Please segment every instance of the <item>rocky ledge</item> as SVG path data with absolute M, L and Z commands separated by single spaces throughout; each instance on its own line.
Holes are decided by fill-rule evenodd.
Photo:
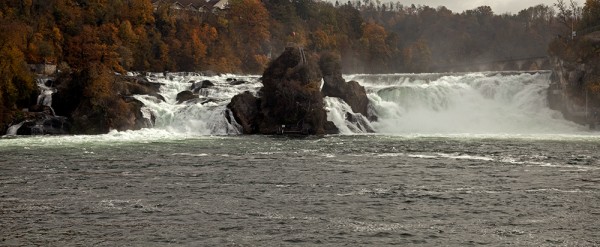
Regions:
M 32 105 L 13 118 L 13 124 L 6 130 L 7 134 L 15 135 L 49 135 L 72 134 L 100 134 L 107 133 L 111 130 L 135 130 L 153 126 L 154 117 L 144 116 L 142 111 L 143 103 L 131 96 L 141 94 L 154 96 L 161 100 L 165 100 L 159 93 L 160 84 L 150 82 L 142 77 L 116 75 L 100 65 L 90 67 L 77 72 L 60 74 L 51 84 L 53 93 L 47 93 L 39 92 L 39 96 L 32 96 Z

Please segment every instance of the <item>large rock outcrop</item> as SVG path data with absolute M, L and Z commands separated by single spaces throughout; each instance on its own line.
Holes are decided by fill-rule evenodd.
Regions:
M 302 48 L 290 46 L 276 59 L 269 66 L 265 71 L 262 78 L 263 87 L 258 93 L 257 97 L 248 92 L 235 96 L 227 107 L 232 112 L 236 122 L 241 125 L 244 134 L 264 134 L 289 133 L 312 134 L 334 134 L 339 132 L 334 123 L 327 121 L 327 115 L 324 109 L 324 96 L 336 97 L 340 98 L 350 105 L 354 113 L 347 113 L 347 122 L 368 126 L 366 117 L 375 118 L 370 114 L 369 103 L 365 89 L 356 82 L 346 82 L 342 77 L 339 56 L 327 53 L 322 54 L 318 63 L 315 55 L 308 54 Z M 373 132 L 371 128 L 361 128 L 361 131 Z M 324 81 L 324 85 L 320 84 Z
M 111 130 L 135 130 L 153 126 L 152 119 L 147 119 L 141 111 L 144 104 L 130 96 L 137 94 L 151 95 L 164 100 L 158 93 L 161 84 L 148 82 L 145 78 L 121 76 L 116 75 L 101 65 L 96 65 L 74 73 L 62 75 L 55 81 L 57 92 L 53 96 L 53 105 L 56 115 L 65 116 L 69 119 L 72 134 L 100 134 L 107 133 Z
M 340 57 L 332 53 L 326 53 L 321 56 L 319 63 L 321 71 L 322 71 L 324 84 L 322 88 L 322 92 L 324 96 L 335 97 L 342 99 L 350 106 L 355 113 L 359 113 L 372 120 L 375 120 L 376 116 L 371 112 L 369 110 L 369 100 L 367 96 L 365 88 L 355 81 L 351 81 L 347 82 L 343 79 L 340 64 Z
M 70 133 L 71 126 L 66 117 L 59 116 L 55 116 L 52 107 L 40 105 L 34 105 L 25 112 L 22 112 L 18 117 L 13 120 L 14 124 L 8 128 L 7 134 L 12 135 L 62 135 Z
M 325 134 L 326 114 L 324 108 L 323 97 L 320 91 L 321 74 L 316 62 L 316 58 L 299 47 L 292 46 L 287 48 L 278 58 L 273 61 L 265 71 L 262 77 L 263 88 L 259 92 L 259 99 L 248 93 L 236 96 L 228 106 L 234 116 L 236 121 L 242 125 L 246 134 L 253 134 L 257 133 L 264 134 L 291 133 L 314 134 Z
M 550 45 L 551 60 L 553 68 L 550 87 L 548 91 L 549 106 L 553 109 L 561 111 L 566 119 L 585 125 L 596 126 L 600 121 L 600 53 L 596 52 L 600 47 L 600 31 L 584 35 L 573 40 L 564 38 L 558 38 Z

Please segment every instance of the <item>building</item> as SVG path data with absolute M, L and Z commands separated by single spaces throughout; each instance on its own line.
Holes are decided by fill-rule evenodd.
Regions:
M 215 13 L 219 11 L 223 10 L 227 8 L 230 0 L 208 0 L 210 1 L 202 0 L 156 0 L 152 2 L 155 11 L 157 11 L 159 7 L 164 4 L 170 4 L 169 8 L 172 10 L 180 12 L 180 11 L 206 13 L 210 12 Z
M 57 65 L 53 64 L 30 64 L 28 65 L 31 71 L 32 72 L 36 74 L 47 75 L 52 75 L 56 73 L 57 71 Z

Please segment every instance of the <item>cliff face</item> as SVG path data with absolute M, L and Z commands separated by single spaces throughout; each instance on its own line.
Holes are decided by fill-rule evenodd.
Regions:
M 593 127 L 600 122 L 600 76 L 600 32 L 594 32 L 573 40 L 571 39 L 558 39 L 553 42 L 550 47 L 550 52 L 553 69 L 553 73 L 551 77 L 551 84 L 548 93 L 549 104 L 552 109 L 561 111 L 566 119 L 582 124 Z

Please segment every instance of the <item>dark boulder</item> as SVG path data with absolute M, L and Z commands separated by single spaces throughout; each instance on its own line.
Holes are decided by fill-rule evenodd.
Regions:
M 331 121 L 327 121 L 325 124 L 325 133 L 328 134 L 339 134 L 340 132 L 337 126 Z
M 183 91 L 179 93 L 178 93 L 176 97 L 176 100 L 178 104 L 180 104 L 187 101 L 198 99 L 198 95 L 196 95 L 191 91 Z
M 323 97 L 319 91 L 319 87 L 321 75 L 315 58 L 299 47 L 288 47 L 279 57 L 272 62 L 263 74 L 262 79 L 263 86 L 259 92 L 260 98 L 256 98 L 251 94 L 247 92 L 236 96 L 228 106 L 237 122 L 241 124 L 245 133 L 275 134 L 280 133 L 325 134 L 326 114 L 324 108 Z M 235 82 L 231 79 L 230 83 Z
M 68 122 L 66 117 L 55 116 L 44 120 L 42 123 L 41 133 L 48 135 L 64 135 L 69 133 L 70 127 L 70 123 Z
M 319 65 L 323 74 L 323 79 L 324 83 L 322 90 L 323 95 L 331 97 L 337 97 L 345 101 L 352 109 L 356 113 L 360 113 L 367 117 L 371 118 L 369 111 L 369 100 L 367 96 L 365 88 L 355 81 L 347 82 L 343 79 L 340 64 L 340 57 L 331 53 L 326 53 L 321 56 Z
M 193 82 L 191 87 L 190 88 L 191 91 L 193 91 L 193 93 L 197 94 L 199 93 L 201 89 L 213 87 L 215 86 L 215 84 L 209 80 L 204 80 L 200 82 Z
M 243 133 L 248 134 L 258 133 L 263 134 L 279 134 L 283 133 L 298 134 L 336 134 L 340 132 L 333 122 L 327 121 L 323 98 L 323 95 L 340 98 L 348 103 L 356 114 L 347 115 L 348 120 L 356 125 L 363 132 L 372 132 L 367 116 L 369 116 L 369 102 L 365 89 L 356 82 L 345 82 L 342 77 L 339 58 L 331 54 L 324 54 L 318 64 L 315 56 L 307 53 L 302 48 L 290 46 L 278 58 L 274 60 L 264 72 L 262 78 L 263 87 L 258 91 L 259 99 L 248 92 L 235 96 L 228 107 L 235 119 L 243 127 Z M 325 82 L 322 93 L 320 89 L 322 77 Z M 230 84 L 236 82 L 232 78 Z
M 233 97 L 231 101 L 227 106 L 228 109 L 230 109 L 237 123 L 241 125 L 243 134 L 253 134 L 257 133 L 257 118 L 259 115 L 259 108 L 258 99 L 253 95 L 247 91 Z
M 212 82 L 208 80 L 204 80 L 204 82 L 203 80 L 200 86 L 200 88 L 207 88 L 215 86 L 216 85 Z
M 234 79 L 229 78 L 228 80 L 229 84 L 233 86 L 240 85 L 247 83 L 247 81 Z M 232 80 L 229 80 L 230 79 Z
M 324 126 L 326 121 L 326 113 L 324 109 L 323 97 L 319 89 L 321 79 L 321 75 L 315 57 L 305 52 L 303 48 L 299 47 L 288 47 L 278 58 L 273 61 L 263 74 L 262 79 L 263 88 L 260 90 L 261 100 L 261 110 L 263 118 L 259 125 L 260 133 L 267 134 L 273 134 L 279 132 L 284 124 L 288 133 L 292 133 L 297 132 L 311 134 L 324 134 Z
M 134 124 L 130 128 L 135 130 L 145 128 L 149 128 L 153 127 L 155 123 L 156 117 L 153 113 L 146 109 L 147 113 L 148 114 L 144 114 L 143 110 L 144 104 L 140 101 L 133 97 L 124 97 L 125 102 L 129 104 L 133 109 L 132 111 L 135 115 Z
M 68 122 L 66 117 L 56 116 L 49 115 L 43 112 L 39 112 L 31 113 L 32 112 L 25 114 L 25 119 L 23 123 L 16 133 L 18 135 L 64 135 L 70 133 L 71 124 Z
M 54 80 L 46 80 L 44 83 L 45 86 L 48 87 L 53 87 L 54 85 Z
M 125 96 L 138 95 L 150 95 L 155 97 L 164 101 L 164 97 L 159 94 L 162 84 L 148 81 L 146 77 L 128 76 L 117 76 L 115 83 L 115 89 L 117 94 Z

